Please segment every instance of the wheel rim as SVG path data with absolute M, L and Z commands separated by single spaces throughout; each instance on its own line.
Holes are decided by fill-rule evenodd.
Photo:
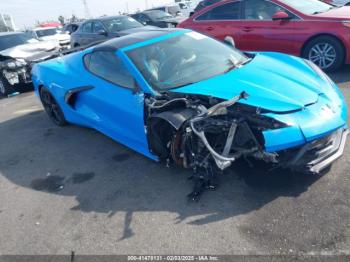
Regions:
M 0 78 L 0 92 L 1 94 L 5 94 L 5 88 L 4 84 Z
M 335 62 L 337 57 L 336 50 L 333 45 L 332 45 L 328 43 L 318 43 L 312 47 L 309 53 L 309 60 L 311 61 L 323 69 L 326 69 L 332 66 Z
M 44 91 L 43 93 L 42 91 L 41 99 L 46 112 L 47 112 L 51 119 L 57 124 L 61 123 L 63 119 L 62 118 L 62 114 L 61 114 L 59 106 L 49 93 Z

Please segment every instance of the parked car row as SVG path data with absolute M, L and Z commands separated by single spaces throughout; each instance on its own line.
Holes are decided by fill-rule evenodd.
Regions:
M 237 48 L 244 51 L 275 51 L 300 56 L 310 60 L 324 70 L 329 71 L 335 70 L 345 63 L 350 63 L 350 7 L 337 5 L 327 3 L 316 0 L 305 0 L 301 1 L 287 0 L 204 0 L 199 3 L 192 16 L 187 19 L 180 14 L 181 7 L 167 6 L 154 8 L 137 13 L 128 16 L 124 15 L 91 19 L 81 23 L 74 23 L 66 25 L 60 33 L 56 28 L 50 27 L 33 29 L 30 33 L 30 42 L 39 39 L 44 46 L 47 41 L 57 41 L 58 45 L 55 50 L 65 49 L 69 46 L 75 48 L 105 41 L 109 39 L 139 32 L 152 31 L 160 27 L 171 28 L 175 27 L 191 29 L 213 37 L 222 41 L 228 37 L 232 37 Z M 9 77 L 8 70 L 2 70 L 2 81 L 0 94 L 5 95 L 9 92 L 11 84 L 22 82 L 15 77 Z
M 221 40 L 228 36 L 233 38 L 237 47 L 242 50 L 249 51 L 277 51 L 307 58 L 326 71 L 332 71 L 337 69 L 345 63 L 350 63 L 350 6 L 341 6 L 339 1 L 336 6 L 316 0 L 296 1 L 290 0 L 205 0 L 198 4 L 193 15 L 186 19 L 182 16 L 175 16 L 179 14 L 178 8 L 163 7 L 155 8 L 134 14 L 129 17 L 102 18 L 86 21 L 72 36 L 72 46 L 80 46 L 143 30 L 153 29 L 146 26 L 154 26 L 166 28 L 178 27 L 191 29 L 214 37 Z M 112 22 L 107 29 L 106 21 Z M 164 11 L 172 12 L 172 15 Z

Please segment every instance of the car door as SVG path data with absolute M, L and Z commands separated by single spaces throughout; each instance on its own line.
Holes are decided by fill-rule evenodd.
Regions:
M 233 37 L 238 48 L 241 46 L 240 39 L 240 27 L 242 26 L 241 13 L 241 1 L 233 1 L 231 2 L 226 2 L 218 6 L 217 5 L 213 7 L 206 12 L 196 17 L 191 24 L 191 29 L 211 36 L 216 38 L 220 40 L 224 40 L 226 36 L 231 36 Z
M 108 39 L 108 34 L 106 29 L 100 21 L 94 21 L 93 24 L 93 28 L 92 32 L 93 32 L 92 40 L 95 41 L 99 41 Z
M 268 0 L 244 0 L 242 4 L 244 23 L 240 28 L 241 42 L 240 49 L 247 51 L 274 51 L 294 54 L 296 51 L 297 42 L 295 38 L 295 34 L 296 26 L 301 23 L 300 18 L 288 10 L 273 2 Z M 279 11 L 283 11 L 289 15 L 291 19 L 283 20 L 273 20 L 273 15 Z
M 89 119 L 96 129 L 129 147 L 143 154 L 149 155 L 148 144 L 145 131 L 143 94 L 141 91 L 135 92 L 136 83 L 133 77 L 129 72 L 122 61 L 115 52 L 109 51 L 95 51 L 85 55 L 84 60 L 85 68 L 89 71 L 85 78 L 90 86 L 88 92 L 81 92 L 75 106 L 76 110 L 85 117 Z
M 82 28 L 80 32 L 79 33 L 78 37 L 76 41 L 79 45 L 86 45 L 92 42 L 93 40 L 93 31 L 92 33 L 93 26 L 93 22 L 91 21 L 92 22 L 88 22 L 82 25 Z

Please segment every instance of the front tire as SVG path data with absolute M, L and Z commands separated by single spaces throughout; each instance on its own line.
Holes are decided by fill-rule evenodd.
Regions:
M 321 36 L 313 39 L 307 43 L 304 49 L 302 56 L 307 59 L 313 62 L 323 70 L 327 72 L 335 71 L 342 66 L 344 61 L 345 55 L 345 51 L 343 46 L 339 40 L 333 37 L 329 36 Z
M 65 118 L 63 112 L 53 96 L 51 94 L 46 88 L 42 88 L 40 92 L 40 95 L 41 101 L 46 112 L 51 120 L 58 126 L 66 126 L 68 123 Z

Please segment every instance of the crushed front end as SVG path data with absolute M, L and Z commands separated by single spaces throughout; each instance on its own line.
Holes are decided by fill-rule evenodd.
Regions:
M 50 50 L 46 51 L 38 52 L 25 57 L 26 58 L 7 56 L 9 55 L 0 55 L 0 73 L 7 81 L 11 86 L 18 84 L 24 84 L 31 83 L 31 71 L 34 64 L 42 62 L 58 56 L 59 56 L 59 48 L 53 46 Z
M 344 108 L 336 108 L 326 123 L 321 117 L 314 119 L 316 114 L 321 113 L 325 110 L 321 100 L 316 104 L 295 112 L 276 113 L 259 108 L 250 106 L 243 102 L 250 96 L 243 91 L 241 94 L 229 100 L 224 100 L 206 96 L 168 93 L 156 98 L 150 97 L 146 99 L 146 123 L 150 146 L 150 150 L 162 160 L 182 166 L 193 170 L 193 177 L 196 181 L 194 191 L 189 195 L 191 199 L 197 200 L 204 189 L 216 187 L 217 175 L 230 167 L 233 162 L 240 158 L 248 158 L 260 160 L 270 164 L 274 167 L 286 168 L 301 172 L 318 173 L 331 164 L 342 155 L 348 131 L 344 119 Z
M 0 71 L 4 78 L 7 80 L 10 85 L 13 85 L 23 83 L 29 83 L 31 80 L 31 74 L 30 76 L 31 66 L 23 59 L 15 59 L 10 57 L 6 57 L 0 56 Z
M 282 167 L 287 168 L 301 172 L 306 173 L 319 173 L 327 167 L 331 165 L 335 160 L 342 156 L 345 148 L 347 136 L 350 130 L 344 128 L 340 128 L 335 131 L 325 136 L 307 143 L 303 145 L 298 147 L 280 151 L 278 160 L 281 166 Z

